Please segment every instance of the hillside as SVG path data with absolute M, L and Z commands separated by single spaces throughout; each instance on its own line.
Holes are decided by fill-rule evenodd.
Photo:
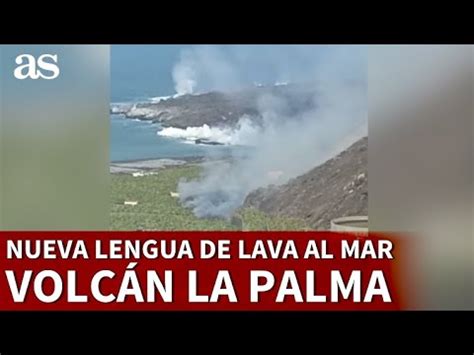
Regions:
M 311 228 L 327 230 L 330 228 L 330 221 L 334 218 L 353 215 L 368 215 L 368 187 L 367 160 L 368 138 L 364 137 L 335 157 L 327 161 L 321 165 L 281 186 L 272 186 L 258 189 L 249 194 L 244 203 L 244 208 L 254 208 L 271 216 L 277 216 L 303 219 Z

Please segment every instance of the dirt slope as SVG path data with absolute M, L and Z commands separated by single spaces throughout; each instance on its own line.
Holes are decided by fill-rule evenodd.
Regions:
M 257 189 L 248 195 L 244 203 L 244 207 L 254 207 L 270 215 L 302 218 L 313 228 L 327 230 L 330 226 L 331 219 L 344 216 L 355 215 L 368 215 L 368 191 L 367 158 L 368 138 L 363 137 L 340 154 L 308 172 L 294 179 L 283 185 Z

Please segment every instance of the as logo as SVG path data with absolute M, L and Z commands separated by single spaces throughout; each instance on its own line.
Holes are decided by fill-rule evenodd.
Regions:
M 42 54 L 37 60 L 33 55 L 27 54 L 22 54 L 16 57 L 15 61 L 18 66 L 14 71 L 14 75 L 17 79 L 22 80 L 29 78 L 34 80 L 39 79 L 44 79 L 51 80 L 56 78 L 59 76 L 60 72 L 59 68 L 57 64 L 58 60 L 58 56 L 50 54 Z

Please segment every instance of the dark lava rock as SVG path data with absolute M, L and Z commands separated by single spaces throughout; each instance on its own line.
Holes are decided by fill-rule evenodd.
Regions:
M 195 144 L 212 145 L 223 145 L 223 143 L 212 141 L 205 139 L 196 139 L 195 142 Z
M 280 101 L 281 105 L 279 115 L 284 116 L 292 116 L 310 109 L 314 108 L 315 87 L 310 85 L 294 84 L 278 86 L 255 87 L 233 92 L 211 92 L 193 95 L 184 95 L 153 103 L 140 103 L 132 106 L 124 112 L 126 117 L 158 122 L 164 127 L 172 127 L 181 128 L 201 126 L 205 124 L 212 126 L 234 126 L 242 116 L 247 116 L 258 122 L 261 118 L 260 109 L 266 100 Z

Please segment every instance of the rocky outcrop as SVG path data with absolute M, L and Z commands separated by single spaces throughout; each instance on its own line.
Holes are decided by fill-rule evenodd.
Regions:
M 254 207 L 270 215 L 293 217 L 304 219 L 311 228 L 328 230 L 332 219 L 339 217 L 355 215 L 368 215 L 368 190 L 367 159 L 368 139 L 366 137 L 359 140 L 343 152 L 319 166 L 281 186 L 272 186 L 258 189 L 249 194 L 244 203 L 244 207 Z
M 202 126 L 206 124 L 210 126 L 234 126 L 243 115 L 258 121 L 261 117 L 261 105 L 265 106 L 265 100 L 274 100 L 266 104 L 273 105 L 284 112 L 278 112 L 283 115 L 293 116 L 298 113 L 311 109 L 314 104 L 315 89 L 309 85 L 294 84 L 270 86 L 255 87 L 229 93 L 219 92 L 210 92 L 201 94 L 176 96 L 154 102 L 145 102 L 127 106 L 122 104 L 121 106 L 115 105 L 111 107 L 111 112 L 123 114 L 127 117 L 158 122 L 164 127 L 172 127 L 181 128 Z

